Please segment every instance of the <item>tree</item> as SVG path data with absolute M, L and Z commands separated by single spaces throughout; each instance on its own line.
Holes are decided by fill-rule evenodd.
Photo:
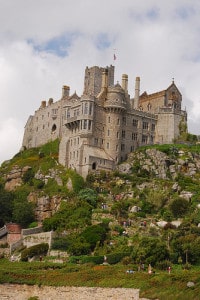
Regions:
M 23 227 L 25 228 L 31 223 L 35 220 L 34 213 L 34 209 L 33 204 L 27 201 L 22 199 L 21 201 L 14 200 L 13 211 L 13 221 L 19 224 Z
M 92 207 L 96 208 L 98 199 L 98 195 L 96 191 L 92 189 L 88 188 L 84 189 L 82 189 L 79 193 L 78 195 L 79 199 L 87 201 Z
M 149 238 L 145 237 L 140 241 L 136 256 L 137 260 L 141 260 L 141 256 L 147 264 L 151 264 L 154 265 L 159 262 L 169 259 L 169 254 L 166 243 L 161 241 L 157 238 Z
M 0 185 L 0 227 L 4 226 L 6 222 L 10 222 L 12 219 L 12 214 L 13 198 L 13 194 L 10 192 L 6 192 L 3 187 L 4 186 Z
M 11 220 L 19 224 L 23 227 L 26 228 L 28 225 L 34 221 L 35 221 L 34 209 L 34 205 L 32 202 L 28 202 L 27 197 L 29 193 L 30 192 L 26 189 L 22 188 L 17 190 L 13 193 L 14 195 L 14 197 L 12 211 L 12 217 L 14 218 Z
M 60 209 L 50 218 L 44 220 L 43 223 L 43 227 L 45 231 L 54 230 L 61 232 L 65 230 L 71 230 L 78 231 L 87 225 L 90 225 L 91 223 L 92 208 L 87 202 L 78 200 L 74 198 L 72 201 L 68 202 L 63 201 L 61 204 Z
M 81 234 L 81 235 L 85 240 L 87 242 L 90 244 L 90 249 L 93 251 L 98 241 L 101 246 L 105 240 L 106 239 L 108 230 L 109 230 L 107 225 L 102 223 L 101 224 L 95 225 L 90 226 L 85 229 Z

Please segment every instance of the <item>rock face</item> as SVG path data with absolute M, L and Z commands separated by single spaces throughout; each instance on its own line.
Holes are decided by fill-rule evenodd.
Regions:
M 59 209 L 61 201 L 62 200 L 61 197 L 57 196 L 56 195 L 51 197 L 47 195 L 43 195 L 43 196 L 40 195 L 36 192 L 31 192 L 28 197 L 28 201 L 32 202 L 36 204 L 35 214 L 38 222 L 42 222 L 45 218 L 49 218 L 50 217 Z
M 41 300 L 56 300 L 54 299 L 65 300 L 67 299 L 72 300 L 89 300 L 93 299 L 98 300 L 103 300 L 107 299 L 114 300 L 120 299 L 127 300 L 131 299 L 134 300 L 146 300 L 139 298 L 139 290 L 130 288 L 131 289 L 125 288 L 101 288 L 95 287 L 91 288 L 83 287 L 54 287 L 40 286 L 42 287 L 34 286 L 22 285 L 8 284 L 0 285 L 0 291 L 1 299 L 14 300 L 12 299 L 19 300 L 26 300 L 32 297 L 37 297 Z
M 186 176 L 194 176 L 200 169 L 200 156 L 196 154 L 195 155 L 185 150 L 180 151 L 176 151 L 176 154 L 173 154 L 173 149 L 171 150 L 172 152 L 170 155 L 168 155 L 154 148 L 148 149 L 136 152 L 131 153 L 128 158 L 126 162 L 119 165 L 118 169 L 121 173 L 130 174 L 132 169 L 137 165 L 138 172 L 145 171 L 161 179 L 168 179 L 170 178 L 175 179 L 180 172 Z
M 12 170 L 10 171 L 6 177 L 5 190 L 9 191 L 13 191 L 14 190 L 18 187 L 22 185 L 23 182 L 22 179 L 23 176 L 28 169 L 30 169 L 30 167 L 28 166 L 21 168 L 18 166 L 14 166 Z

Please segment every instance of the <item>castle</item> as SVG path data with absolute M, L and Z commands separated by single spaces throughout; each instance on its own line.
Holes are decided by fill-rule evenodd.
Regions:
M 90 68 L 86 67 L 85 71 L 84 88 L 83 94 L 79 96 L 75 93 L 71 95 L 69 86 L 63 86 L 61 99 L 55 102 L 50 98 L 47 102 L 43 100 L 40 107 L 27 121 L 25 128 L 22 147 L 27 148 L 38 147 L 48 142 L 59 138 L 60 142 L 59 149 L 59 162 L 66 167 L 75 169 L 78 173 L 84 177 L 92 170 L 113 170 L 117 164 L 125 160 L 128 154 L 140 146 L 150 144 L 161 143 L 173 143 L 173 140 L 179 136 L 181 123 L 187 124 L 187 113 L 181 109 L 182 97 L 180 92 L 173 81 L 167 89 L 148 95 L 146 91 L 140 95 L 140 78 L 136 76 L 134 98 L 131 98 L 128 92 L 128 75 L 123 74 L 121 83 L 114 84 L 114 75 L 115 67 L 111 65 L 109 67 L 103 68 L 96 66 Z

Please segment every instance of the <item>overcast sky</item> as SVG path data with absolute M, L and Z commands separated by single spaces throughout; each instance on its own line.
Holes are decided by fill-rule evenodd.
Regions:
M 0 0 L 0 113 L 0 164 L 5 160 L 9 159 L 19 151 L 22 142 L 24 127 L 29 115 L 39 108 L 41 101 L 51 98 L 55 101 L 61 98 L 62 85 L 69 85 L 72 93 L 76 90 L 79 95 L 83 92 L 84 67 L 96 65 L 103 67 L 115 63 L 115 82 L 121 82 L 121 75 L 125 73 L 129 75 L 129 93 L 133 98 L 134 92 L 134 82 L 136 75 L 141 77 L 141 93 L 145 91 L 150 93 L 165 89 L 171 84 L 173 78 L 183 97 L 183 107 L 188 113 L 189 132 L 200 135 L 200 0 L 169 0 L 165 1 L 157 0 L 60 0 Z M 117 58 L 114 62 L 113 58 L 114 52 Z

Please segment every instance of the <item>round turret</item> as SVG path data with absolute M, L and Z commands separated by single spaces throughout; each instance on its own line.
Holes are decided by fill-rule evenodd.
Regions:
M 111 87 L 108 88 L 107 97 L 106 102 L 105 100 L 104 106 L 105 108 L 109 108 L 109 107 L 125 110 L 127 109 L 127 104 L 125 96 L 125 92 L 123 88 L 121 87 L 119 83 L 118 82 L 115 86 Z

